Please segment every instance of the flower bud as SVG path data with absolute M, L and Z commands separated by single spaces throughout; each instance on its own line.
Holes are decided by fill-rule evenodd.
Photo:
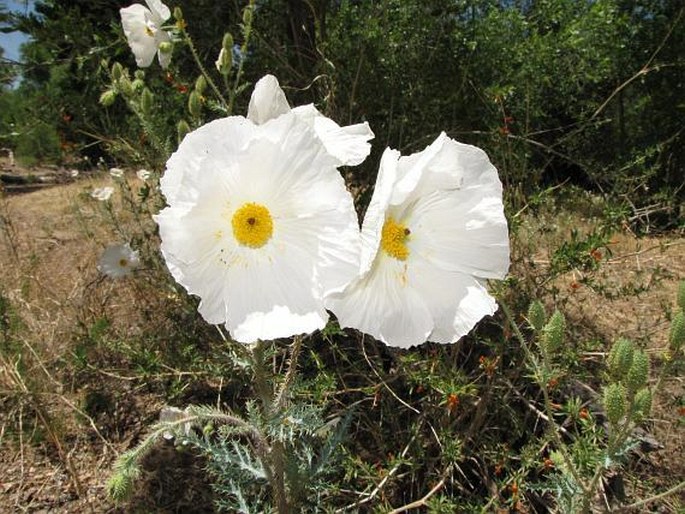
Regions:
M 542 303 L 538 299 L 537 301 L 532 302 L 528 310 L 528 317 L 527 317 L 529 325 L 536 331 L 542 330 L 545 324 L 546 319 L 546 315 L 544 307 Z
M 159 44 L 159 51 L 164 54 L 168 54 L 172 52 L 173 48 L 173 46 L 171 42 L 167 41 L 164 41 Z
M 232 50 L 234 44 L 234 40 L 231 34 L 227 32 L 227 33 L 224 34 L 222 41 L 222 48 L 228 51 Z
M 544 350 L 548 355 L 552 354 L 558 350 L 562 344 L 564 339 L 564 334 L 566 326 L 563 314 L 559 311 L 555 310 L 548 322 L 542 329 L 541 344 Z
M 189 96 L 188 103 L 188 110 L 192 117 L 199 117 L 201 112 L 201 98 L 197 91 L 192 91 Z
M 678 292 L 677 297 L 677 303 L 681 310 L 685 311 L 685 280 L 681 280 L 679 284 Z
M 649 359 L 645 351 L 639 350 L 634 352 L 632 363 L 626 377 L 626 384 L 631 391 L 636 391 L 643 386 L 647 381 L 649 373 Z
M 133 86 L 131 82 L 127 76 L 123 75 L 117 83 L 118 87 L 123 94 L 130 97 L 133 93 Z
M 652 398 L 651 391 L 646 388 L 642 388 L 635 394 L 634 401 L 634 409 L 637 419 L 643 419 L 649 416 L 651 410 L 652 402 Z
M 605 388 L 604 393 L 604 407 L 606 412 L 607 418 L 611 424 L 616 425 L 622 419 L 625 414 L 626 406 L 626 389 L 619 383 L 612 383 Z
M 672 351 L 677 352 L 679 351 L 685 341 L 685 312 L 681 311 L 677 312 L 673 318 L 671 323 L 671 327 L 669 337 L 669 345 Z
M 148 88 L 144 88 L 141 95 L 141 110 L 145 115 L 149 115 L 152 111 L 154 100 L 153 94 Z
M 621 338 L 615 342 L 608 356 L 608 365 L 611 375 L 618 379 L 619 379 L 626 375 L 633 361 L 634 347 L 633 343 L 627 339 Z
M 132 87 L 133 91 L 137 93 L 142 91 L 145 86 L 144 80 L 136 79 L 132 81 Z
M 177 6 L 177 7 L 174 8 L 173 13 L 174 19 L 179 22 L 181 22 L 184 20 L 181 8 Z
M 251 26 L 253 19 L 253 9 L 251 5 L 247 5 L 244 10 L 243 13 L 242 20 L 243 18 L 243 24 L 247 27 Z
M 207 84 L 205 77 L 203 75 L 199 75 L 195 83 L 194 89 L 198 92 L 199 95 L 203 95 L 206 88 Z
M 137 69 L 134 73 L 134 78 L 137 80 L 144 80 L 145 76 L 145 72 L 143 70 L 139 69 Z
M 184 138 L 191 130 L 189 125 L 188 124 L 185 120 L 182 119 L 178 122 L 177 127 L 177 133 L 179 145 Z
M 108 89 L 102 93 L 99 99 L 99 103 L 105 107 L 108 107 L 112 105 L 116 99 L 117 93 L 113 89 Z
M 215 65 L 218 72 L 223 75 L 227 75 L 230 73 L 232 65 L 232 50 L 227 50 L 224 48 L 222 48 L 216 61 L 215 60 Z
M 116 82 L 120 80 L 124 74 L 122 65 L 120 63 L 116 62 L 112 67 L 111 72 L 112 79 Z

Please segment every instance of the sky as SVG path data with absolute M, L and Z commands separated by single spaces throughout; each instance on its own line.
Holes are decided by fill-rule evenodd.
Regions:
M 19 49 L 20 45 L 28 40 L 28 35 L 18 32 L 13 32 L 8 34 L 0 32 L 0 44 L 5 50 L 4 57 L 11 60 L 18 61 L 19 59 Z M 28 4 L 29 11 L 33 8 L 34 0 L 28 0 L 28 2 L 21 0 L 1 0 L 6 6 L 8 11 L 12 11 L 25 12 Z

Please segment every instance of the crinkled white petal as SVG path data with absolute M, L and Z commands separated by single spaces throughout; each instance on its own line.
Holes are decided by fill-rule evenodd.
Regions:
M 290 107 L 283 91 L 280 87 L 277 79 L 272 75 L 265 75 L 256 84 L 249 103 L 247 117 L 251 121 L 256 124 L 260 125 L 283 114 L 290 112 Z
M 130 47 L 136 59 L 136 64 L 140 67 L 148 67 L 152 62 L 157 51 L 158 45 L 155 35 L 150 35 L 147 30 L 147 23 L 151 13 L 148 9 L 141 4 L 134 4 L 128 7 L 120 9 L 120 13 L 124 32 Z
M 169 206 L 155 217 L 160 229 L 162 251 L 173 275 L 189 292 L 202 298 L 199 311 L 209 323 L 225 323 L 235 339 L 245 342 L 307 333 L 325 326 L 327 316 L 323 304 L 324 292 L 343 289 L 353 278 L 358 268 L 359 232 L 351 197 L 335 167 L 338 162 L 329 155 L 311 130 L 291 113 L 260 126 L 238 119 L 221 120 L 188 135 L 168 164 L 169 178 L 161 180 Z M 231 221 L 237 209 L 249 202 L 259 203 L 269 210 L 273 223 L 273 236 L 261 248 L 249 248 L 239 244 L 233 234 Z M 229 138 L 224 127 L 234 132 L 235 138 Z
M 159 0 L 145 0 L 151 12 L 155 15 L 157 19 L 161 22 L 165 21 L 170 18 L 171 12 L 169 8 L 163 3 Z
M 330 154 L 336 157 L 342 165 L 354 166 L 363 162 L 369 154 L 371 150 L 370 140 L 375 136 L 367 122 L 342 127 L 322 114 L 311 104 L 294 108 L 293 113 L 312 126 Z
M 409 283 L 405 264 L 385 255 L 380 255 L 371 272 L 349 286 L 343 293 L 329 296 L 327 300 L 327 307 L 336 314 L 341 327 L 351 327 L 366 333 L 391 346 L 406 348 L 412 346 L 422 344 L 433 330 L 433 321 L 428 307 L 417 291 Z

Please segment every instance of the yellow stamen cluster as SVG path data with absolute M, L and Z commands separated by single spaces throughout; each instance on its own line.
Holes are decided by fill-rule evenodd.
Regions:
M 268 209 L 262 205 L 250 202 L 243 205 L 236 210 L 232 218 L 232 226 L 235 239 L 242 245 L 252 248 L 258 248 L 266 244 L 273 234 L 273 221 L 270 213 Z
M 388 218 L 383 225 L 381 236 L 381 248 L 389 255 L 399 260 L 406 260 L 409 254 L 409 250 L 406 245 L 409 236 L 411 232 L 405 225 L 397 222 L 392 218 Z

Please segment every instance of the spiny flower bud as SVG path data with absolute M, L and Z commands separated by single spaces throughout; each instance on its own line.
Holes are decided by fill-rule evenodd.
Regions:
M 529 324 L 534 330 L 538 331 L 542 330 L 545 324 L 546 319 L 546 315 L 544 307 L 542 303 L 538 299 L 529 306 L 527 319 Z
M 149 115 L 152 111 L 154 99 L 152 92 L 148 88 L 144 88 L 142 92 L 141 97 L 141 109 L 144 114 Z
M 130 97 L 133 93 L 133 86 L 127 75 L 123 75 L 117 83 L 118 87 L 123 94 Z
M 194 89 L 199 93 L 197 94 L 203 95 L 206 88 L 207 84 L 205 77 L 203 75 L 199 75 L 195 83 Z
M 604 406 L 608 420 L 611 424 L 616 425 L 622 419 L 625 414 L 626 406 L 626 389 L 619 383 L 612 383 L 605 388 L 604 393 Z
M 120 80 L 124 74 L 122 65 L 120 63 L 116 62 L 112 67 L 111 72 L 112 79 L 116 82 Z
M 196 91 L 192 91 L 189 96 L 188 103 L 188 110 L 193 117 L 199 117 L 201 112 L 201 97 Z
M 174 8 L 173 13 L 174 19 L 179 22 L 181 22 L 184 20 L 183 15 L 181 8 L 177 6 L 177 7 Z
M 243 17 L 242 15 L 243 22 L 246 27 L 250 27 L 252 23 L 253 19 L 253 9 L 251 5 L 247 5 L 244 10 L 243 13 Z
M 552 354 L 558 350 L 562 344 L 564 339 L 564 334 L 566 326 L 563 314 L 559 311 L 555 310 L 548 322 L 543 328 L 541 339 L 541 344 L 544 350 L 548 354 Z
M 608 356 L 608 364 L 611 375 L 618 379 L 619 379 L 626 375 L 633 361 L 634 347 L 633 343 L 630 340 L 622 338 L 615 342 Z
M 222 48 L 228 51 L 232 50 L 234 44 L 234 40 L 232 35 L 228 32 L 224 34 L 222 41 Z
M 191 130 L 189 125 L 188 124 L 185 120 L 182 119 L 178 122 L 177 127 L 177 133 L 179 145 L 184 138 Z
M 639 350 L 634 353 L 632 362 L 626 378 L 626 384 L 631 391 L 636 391 L 644 385 L 647 381 L 649 373 L 649 359 L 645 351 Z
M 636 416 L 637 420 L 643 419 L 649 416 L 651 410 L 652 402 L 652 395 L 650 390 L 646 388 L 642 388 L 635 394 L 634 401 L 634 409 Z
M 136 79 L 132 81 L 132 89 L 136 92 L 141 92 L 145 86 L 144 80 Z
M 671 327 L 669 337 L 669 345 L 672 351 L 677 352 L 681 347 L 685 341 L 685 314 L 682 310 L 675 314 L 671 323 Z
M 99 103 L 104 106 L 107 107 L 111 106 L 114 102 L 116 98 L 117 94 L 115 90 L 109 89 L 102 93 L 99 99 Z
M 224 48 L 222 48 L 216 61 L 215 62 L 215 66 L 218 72 L 223 75 L 227 75 L 230 73 L 232 65 L 232 50 L 227 50 Z
M 145 72 L 143 70 L 139 69 L 137 69 L 134 73 L 134 78 L 137 80 L 144 80 L 145 76 Z
M 681 280 L 679 284 L 678 292 L 677 297 L 677 303 L 681 310 L 685 311 L 685 280 Z

